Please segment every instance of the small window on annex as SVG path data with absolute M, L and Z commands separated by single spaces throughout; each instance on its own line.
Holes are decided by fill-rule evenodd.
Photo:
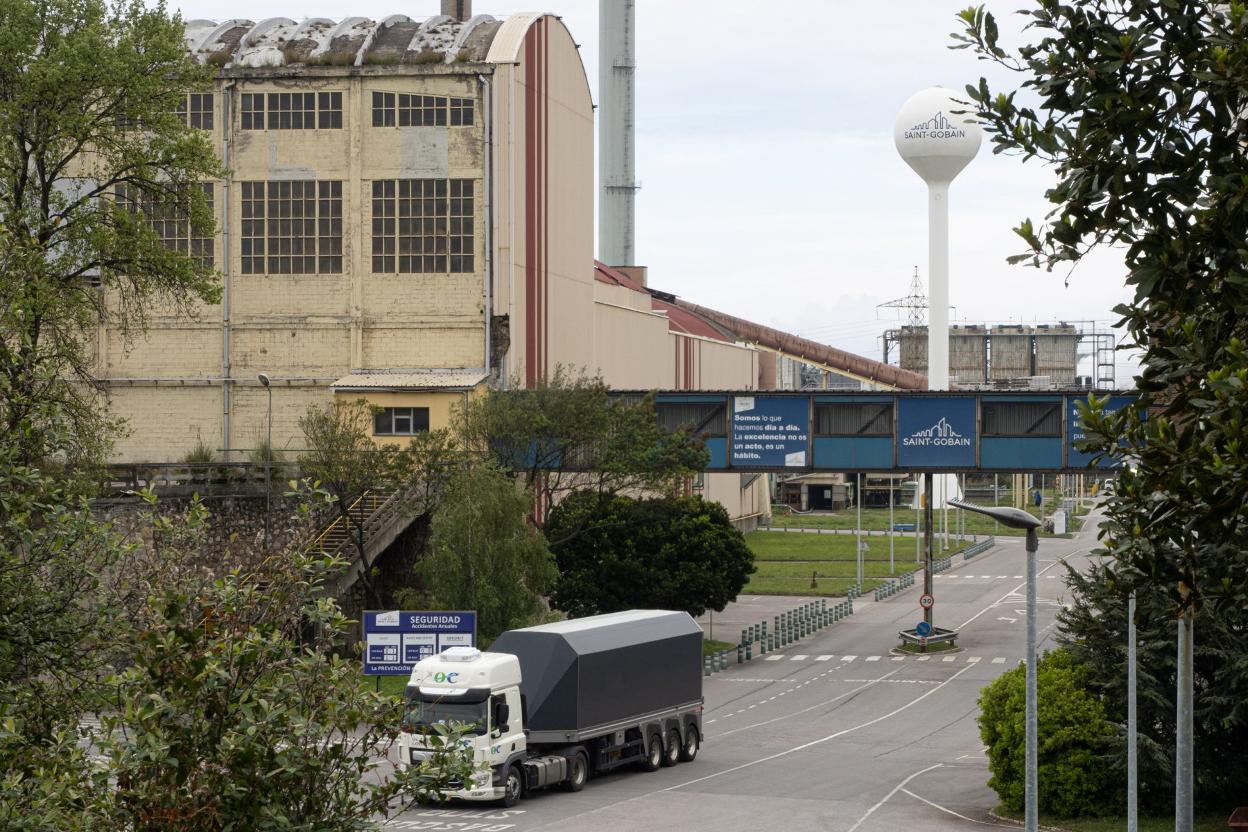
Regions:
M 407 436 L 427 432 L 429 428 L 429 409 L 425 407 L 390 407 L 379 410 L 374 416 L 374 434 L 380 436 Z

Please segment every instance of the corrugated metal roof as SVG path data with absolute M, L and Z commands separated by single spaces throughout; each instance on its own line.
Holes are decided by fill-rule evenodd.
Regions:
M 464 22 L 440 14 L 419 22 L 399 13 L 377 21 L 364 17 L 348 17 L 338 22 L 325 18 L 309 18 L 299 22 L 282 16 L 256 22 L 241 18 L 218 23 L 210 20 L 197 19 L 186 22 L 183 37 L 188 50 L 198 62 L 221 67 L 277 67 L 293 65 L 330 66 L 413 65 L 486 61 L 493 41 L 504 23 L 488 15 L 477 15 Z M 528 27 L 532 15 L 522 15 L 512 28 Z
M 330 387 L 335 391 L 413 391 L 430 390 L 453 391 L 471 390 L 486 380 L 486 374 L 480 371 L 465 371 L 463 372 L 394 372 L 352 373 L 336 380 Z

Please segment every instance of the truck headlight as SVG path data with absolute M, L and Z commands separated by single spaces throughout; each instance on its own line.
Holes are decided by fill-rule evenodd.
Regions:
M 490 785 L 492 777 L 492 771 L 485 769 L 476 772 L 472 775 L 471 782 L 478 787 L 484 787 Z

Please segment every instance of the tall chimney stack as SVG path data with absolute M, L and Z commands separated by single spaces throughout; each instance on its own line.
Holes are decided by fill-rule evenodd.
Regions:
M 461 21 L 466 21 L 472 16 L 471 5 L 471 0 L 442 0 L 441 5 L 441 14 L 455 19 Z
M 599 85 L 599 258 L 609 266 L 635 266 L 635 193 L 637 189 L 635 177 L 635 0 L 600 0 Z

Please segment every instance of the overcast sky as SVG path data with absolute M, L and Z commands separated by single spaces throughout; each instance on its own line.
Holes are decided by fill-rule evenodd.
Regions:
M 957 10 L 970 1 L 920 0 L 867 3 L 844 0 L 637 0 L 638 264 L 649 266 L 651 285 L 699 303 L 873 357 L 880 357 L 880 332 L 901 323 L 898 310 L 877 310 L 876 305 L 906 295 L 915 265 L 926 283 L 926 185 L 898 158 L 892 136 L 894 116 L 910 94 L 933 84 L 958 89 L 985 74 L 1001 88 L 1019 80 L 949 46 Z M 1112 307 L 1126 299 L 1121 256 L 1110 252 L 1091 258 L 1072 273 L 1050 273 L 1004 262 L 1022 246 L 1010 229 L 1024 217 L 1043 218 L 1051 174 L 1036 163 L 992 154 L 986 141 L 979 155 L 953 183 L 950 199 L 951 301 L 953 323 L 1113 321 Z M 439 0 L 355 0 L 348 4 L 326 0 L 181 0 L 183 17 L 208 19 L 363 15 L 376 19 L 398 12 L 419 19 L 439 12 Z M 579 44 L 597 104 L 597 0 L 473 0 L 473 11 L 501 17 L 516 11 L 541 10 L 561 15 Z M 1005 44 L 1019 43 L 1019 0 L 986 3 L 999 17 Z M 1118 385 L 1130 383 L 1130 372 L 1120 364 Z

